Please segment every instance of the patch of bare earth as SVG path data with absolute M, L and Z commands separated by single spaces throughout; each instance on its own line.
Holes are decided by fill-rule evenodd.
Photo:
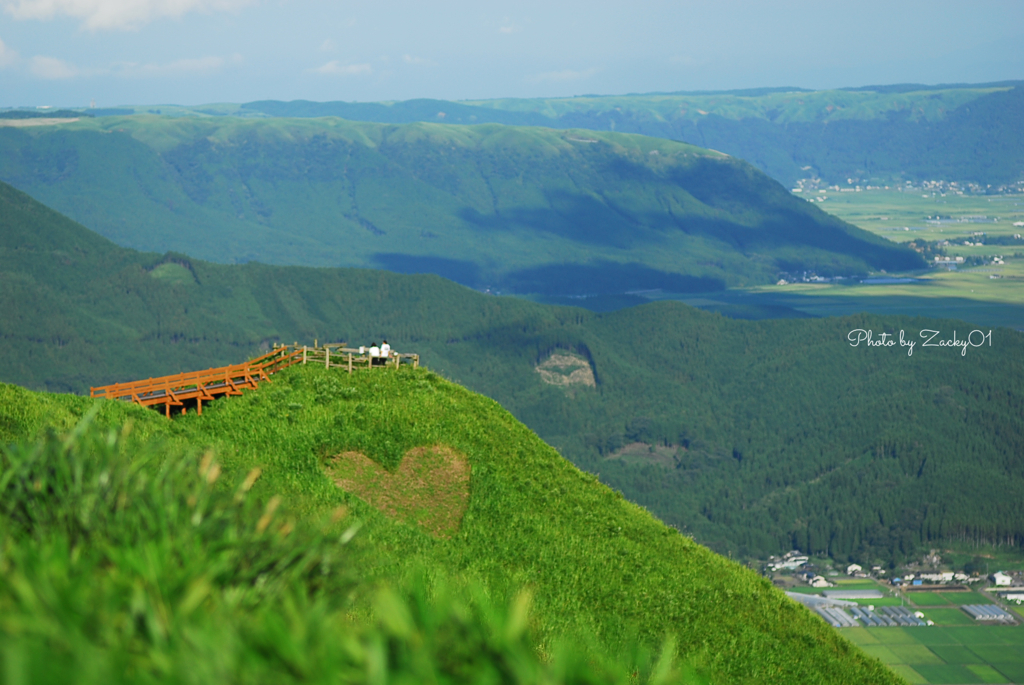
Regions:
M 535 367 L 543 382 L 552 385 L 568 388 L 576 386 L 591 387 L 596 387 L 596 381 L 592 368 L 586 359 L 578 355 L 567 353 L 555 353 Z
M 639 463 L 652 463 L 675 468 L 687 449 L 678 445 L 656 445 L 640 442 L 634 442 L 626 445 L 605 457 L 606 460 L 620 459 L 628 462 Z
M 337 486 L 357 496 L 389 516 L 418 525 L 436 537 L 449 538 L 458 531 L 469 501 L 470 468 L 466 458 L 445 445 L 411 449 L 405 454 L 397 471 L 393 474 L 359 452 L 345 452 L 331 458 L 327 464 L 327 470 Z

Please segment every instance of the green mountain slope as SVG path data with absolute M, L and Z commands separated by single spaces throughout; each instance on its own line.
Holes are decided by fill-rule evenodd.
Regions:
M 552 649 L 561 635 L 592 635 L 597 647 L 614 654 L 632 634 L 644 645 L 657 647 L 668 633 L 676 635 L 679 655 L 710 675 L 713 682 L 767 682 L 783 677 L 799 682 L 844 683 L 899 682 L 879 661 L 867 657 L 830 627 L 751 571 L 706 550 L 575 468 L 491 400 L 471 393 L 425 370 L 340 372 L 310 366 L 290 369 L 246 396 L 210 405 L 203 415 L 168 421 L 153 413 L 124 406 L 104 407 L 97 420 L 104 427 L 132 418 L 135 433 L 200 450 L 212 446 L 220 464 L 200 466 L 199 478 L 225 481 L 227 500 L 246 473 L 262 469 L 250 495 L 268 503 L 277 495 L 299 521 L 320 521 L 344 504 L 352 509 L 347 517 L 364 521 L 351 550 L 335 545 L 301 579 L 355 614 L 371 581 L 395 582 L 415 571 L 476 581 L 501 605 L 525 587 L 533 593 L 534 617 L 529 627 L 539 646 Z M 468 505 L 451 538 L 434 538 L 416 526 L 382 515 L 331 482 L 333 456 L 355 450 L 392 472 L 410 458 L 410 449 L 442 445 L 469 463 Z M 29 437 L 47 425 L 70 426 L 91 404 L 90 399 L 36 394 L 0 384 L 0 419 L 4 440 Z M 195 610 L 231 596 L 221 584 L 243 589 L 266 564 L 264 585 L 272 589 L 282 573 L 271 565 L 275 551 L 286 561 L 294 545 L 283 542 L 235 561 L 238 570 L 211 569 L 203 594 L 194 600 L 177 588 L 188 587 L 186 573 L 165 583 Z M 45 463 L 21 476 L 19 496 L 2 498 L 10 520 L 38 540 L 63 523 L 60 498 L 33 489 L 34 477 L 60 488 L 61 476 L 47 476 Z M 121 486 L 116 469 L 103 482 L 99 470 L 83 465 L 76 482 L 106 485 L 107 498 L 79 496 L 68 512 L 88 511 L 92 526 L 70 526 L 83 538 L 129 514 L 119 512 L 117 492 L 136 494 L 135 487 Z M 175 646 L 122 629 L 121 634 L 91 639 L 104 649 L 123 650 L 126 663 L 160 668 L 160 655 Z M 143 613 L 159 565 L 153 558 L 139 568 L 123 562 L 119 570 L 142 587 L 109 606 Z M 196 528 L 219 512 L 204 491 L 179 518 Z M 255 598 L 235 602 L 239 609 L 227 625 L 267 616 L 249 608 Z M 186 642 L 190 623 L 205 624 L 179 608 L 173 617 Z M 335 573 L 364 578 L 344 595 Z M 0 606 L 19 596 L 0 580 Z M 29 605 L 20 612 L 46 620 L 47 608 Z M 74 555 L 53 548 L 49 563 L 57 564 Z M 0 579 L 31 570 L 3 565 Z M 52 622 L 54 638 L 71 620 L 62 616 Z M 189 507 L 185 497 L 161 516 L 174 519 L 177 507 Z M 130 657 L 131 646 L 149 648 L 147 658 Z M 164 538 L 165 564 L 178 551 Z M 195 460 L 174 478 L 193 478 Z M 5 486 L 18 471 L 0 467 Z M 162 526 L 149 524 L 150 535 L 159 540 Z M 447 477 L 445 470 L 421 476 L 428 480 Z M 449 661 L 464 654 L 455 640 Z M 19 578 L 22 598 L 33 584 Z M 6 612 L 0 636 L 13 624 Z M 135 544 L 153 544 L 136 531 Z M 278 517 L 271 529 L 292 525 Z M 194 561 L 184 568 L 197 576 Z M 494 658 L 485 650 L 476 660 Z
M 535 99 L 502 99 L 457 103 L 423 100 L 393 103 L 252 102 L 230 110 L 278 116 L 338 116 L 354 120 L 387 122 L 438 121 L 467 124 L 489 122 L 634 133 L 675 140 L 723 151 L 749 162 L 785 184 L 817 175 L 829 183 L 845 183 L 848 178 L 888 180 L 902 177 L 915 180 L 943 179 L 996 185 L 1020 182 L 1024 163 L 1024 142 L 1019 125 L 1024 105 L 1024 87 L 1017 81 L 990 84 L 929 86 L 911 84 L 813 91 L 791 87 L 737 91 L 645 94 Z
M 667 301 L 604 314 L 476 293 L 440 278 L 358 270 L 211 264 L 179 255 L 148 255 L 117 247 L 12 189 L 6 189 L 0 211 L 6 228 L 0 235 L 0 339 L 11 353 L 0 359 L 0 380 L 38 389 L 83 392 L 90 386 L 236 363 L 279 342 L 347 341 L 358 346 L 386 336 L 398 351 L 418 351 L 429 367 L 496 400 L 572 461 L 719 551 L 763 556 L 792 548 L 863 561 L 897 561 L 913 555 L 918 546 L 949 538 L 1021 542 L 1024 532 L 1024 483 L 1019 466 L 1024 440 L 1024 337 L 998 328 L 983 348 L 925 348 L 918 332 L 929 328 L 962 340 L 973 328 L 957 321 L 863 315 L 836 319 L 742 322 Z M 851 347 L 847 336 L 854 328 L 899 334 L 919 343 L 910 357 L 904 347 Z
M 700 292 L 732 285 L 774 282 L 780 272 L 811 270 L 824 275 L 923 267 L 919 255 L 843 222 L 790 195 L 786 190 L 744 162 L 692 146 L 639 136 L 489 125 L 470 127 L 417 124 L 390 126 L 323 120 L 176 119 L 148 117 L 101 117 L 59 127 L 0 129 L 0 177 L 120 244 L 142 250 L 175 250 L 213 261 L 383 268 L 404 273 L 436 273 L 473 287 L 555 295 L 613 293 L 652 288 L 673 292 Z

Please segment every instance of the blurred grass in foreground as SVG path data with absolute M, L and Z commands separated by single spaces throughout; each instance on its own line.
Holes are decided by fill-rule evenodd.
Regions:
M 277 495 L 262 503 L 248 492 L 261 473 L 255 468 L 239 483 L 225 484 L 212 454 L 184 454 L 157 442 L 134 439 L 129 422 L 120 432 L 99 428 L 88 415 L 66 438 L 52 433 L 34 443 L 9 445 L 0 456 L 0 683 L 78 682 L 285 683 L 293 682 L 370 683 L 657 683 L 696 682 L 673 663 L 674 645 L 669 639 L 659 654 L 637 646 L 618 655 L 600 654 L 584 638 L 563 640 L 547 654 L 541 654 L 529 634 L 530 593 L 521 591 L 507 606 L 491 600 L 479 585 L 418 576 L 401 587 L 364 587 L 346 559 L 346 547 L 359 528 L 342 507 L 323 520 L 294 520 Z M 370 600 L 360 603 L 353 598 L 362 591 Z

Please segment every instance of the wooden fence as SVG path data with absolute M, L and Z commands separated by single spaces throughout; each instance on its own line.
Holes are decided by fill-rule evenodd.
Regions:
M 311 364 L 322 364 L 326 368 L 335 368 L 346 369 L 350 374 L 354 370 L 362 368 L 399 368 L 403 365 L 411 364 L 413 368 L 417 368 L 419 364 L 419 355 L 414 353 L 398 353 L 392 350 L 387 358 L 370 356 L 368 348 L 347 348 L 344 343 L 338 343 L 310 347 L 294 345 L 290 347 L 285 345 L 274 349 L 279 350 L 291 350 L 290 354 L 297 354 L 300 358 L 294 363 Z
M 415 369 L 419 364 L 419 354 L 392 352 L 387 358 L 371 357 L 367 349 L 348 348 L 341 343 L 321 346 L 276 345 L 272 351 L 245 363 L 137 381 L 90 388 L 90 397 L 101 397 L 133 402 L 142 406 L 163 405 L 165 415 L 170 419 L 172 407 L 181 407 L 181 413 L 186 413 L 185 402 L 195 401 L 197 413 L 202 414 L 202 401 L 210 401 L 219 396 L 241 395 L 244 388 L 256 389 L 261 381 L 270 382 L 270 375 L 295 364 L 321 364 L 326 368 L 344 369 L 350 374 L 357 369 L 396 369 L 403 365 L 403 359 Z

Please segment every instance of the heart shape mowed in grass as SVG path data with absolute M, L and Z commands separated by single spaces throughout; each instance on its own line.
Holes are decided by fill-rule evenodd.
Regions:
M 396 472 L 392 473 L 359 452 L 344 452 L 328 460 L 326 469 L 337 486 L 357 496 L 389 516 L 418 525 L 436 537 L 448 538 L 458 531 L 464 514 L 468 506 L 470 469 L 466 458 L 442 444 L 431 447 L 417 447 L 406 452 Z

